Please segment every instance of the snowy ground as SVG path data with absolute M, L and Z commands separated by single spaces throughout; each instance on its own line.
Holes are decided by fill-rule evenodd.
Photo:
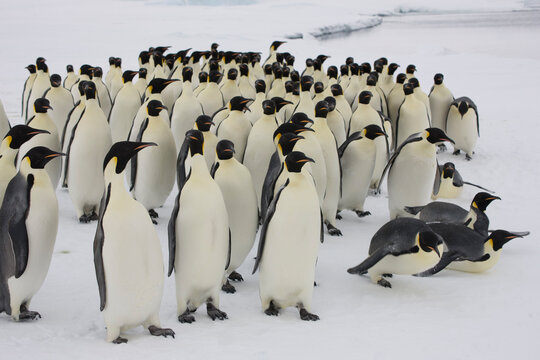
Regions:
M 292 33 L 304 33 L 304 40 L 290 40 L 282 49 L 295 54 L 300 70 L 306 57 L 323 53 L 332 56 L 324 66 L 341 64 L 347 56 L 354 56 L 357 62 L 371 61 L 383 55 L 400 64 L 402 72 L 408 63 L 417 64 L 419 81 L 427 92 L 437 71 L 445 74 L 445 82 L 456 96 L 469 96 L 477 103 L 481 119 L 481 135 L 474 159 L 470 163 L 446 153 L 440 156 L 440 162 L 453 161 L 465 179 L 495 190 L 502 200 L 493 203 L 488 209 L 492 229 L 529 230 L 533 234 L 506 245 L 498 265 L 484 274 L 468 274 L 447 270 L 431 278 L 393 277 L 391 290 L 371 284 L 367 278 L 348 275 L 345 270 L 365 259 L 371 235 L 388 219 L 386 192 L 376 198 L 369 198 L 366 207 L 374 215 L 360 220 L 348 212 L 338 224 L 345 236 L 336 239 L 327 236 L 320 253 L 316 276 L 319 285 L 314 292 L 313 309 L 322 319 L 314 324 L 300 321 L 296 309 L 287 309 L 277 318 L 264 316 L 259 305 L 257 275 L 251 275 L 252 255 L 240 270 L 246 281 L 237 286 L 237 294 L 221 296 L 221 308 L 228 313 L 230 320 L 213 323 L 201 309 L 196 315 L 197 321 L 190 325 L 177 323 L 173 278 L 166 279 L 161 312 L 162 325 L 176 330 L 176 340 L 151 337 L 140 328 L 127 332 L 128 345 L 117 346 L 106 343 L 92 258 L 92 243 L 96 224 L 79 225 L 67 193 L 59 190 L 60 222 L 58 237 L 48 277 L 31 304 L 44 317 L 36 322 L 15 323 L 6 316 L 0 315 L 0 351 L 2 359 L 147 358 L 171 355 L 182 359 L 211 358 L 363 358 L 476 359 L 537 358 L 540 352 L 536 344 L 540 332 L 538 246 L 538 179 L 540 175 L 538 148 L 538 84 L 540 80 L 540 14 L 538 1 L 455 1 L 451 2 L 409 1 L 388 1 L 362 5 L 358 1 L 310 2 L 273 0 L 220 2 L 250 6 L 176 6 L 184 1 L 112 1 L 78 2 L 65 0 L 1 2 L 0 43 L 3 50 L 0 65 L 0 96 L 13 123 L 19 123 L 20 97 L 26 73 L 25 66 L 44 55 L 52 73 L 65 74 L 65 65 L 89 63 L 107 68 L 107 56 L 122 56 L 124 69 L 135 69 L 138 51 L 149 46 L 172 45 L 174 51 L 183 48 L 207 49 L 214 40 L 225 49 L 266 51 L 271 42 Z M 322 25 L 346 24 L 362 18 L 358 15 L 384 15 L 381 26 L 322 41 L 308 34 Z M 166 256 L 166 225 L 171 211 L 172 197 L 160 211 L 158 230 Z M 476 190 L 469 188 L 457 202 L 466 208 Z

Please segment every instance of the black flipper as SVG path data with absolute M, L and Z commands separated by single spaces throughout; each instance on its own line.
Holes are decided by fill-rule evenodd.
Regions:
M 466 181 L 461 182 L 464 184 L 465 184 L 479 188 L 487 192 L 491 193 L 495 193 L 494 191 L 490 190 L 476 184 L 471 183 Z
M 324 243 L 324 219 L 322 211 L 322 208 L 320 211 L 320 220 L 321 218 L 320 225 L 320 242 L 323 243 Z
M 215 178 L 215 174 L 217 171 L 220 165 L 219 161 L 216 162 L 215 161 L 211 168 L 210 173 L 211 177 L 214 178 Z
M 180 183 L 180 175 L 178 175 L 178 185 L 179 191 L 177 196 L 175 199 L 174 207 L 168 225 L 168 234 L 169 256 L 169 263 L 168 276 L 172 276 L 171 275 L 174 269 L 175 260 L 176 242 L 176 221 L 179 211 L 179 203 L 182 190 L 185 184 L 188 180 L 191 174 L 191 171 L 186 178 L 185 174 L 182 178 Z M 179 155 L 179 160 L 177 163 L 180 169 L 180 166 L 182 174 L 184 171 L 185 157 L 183 161 L 180 161 L 180 153 Z M 186 146 L 186 150 L 188 149 L 187 144 Z M 186 144 L 188 143 L 186 142 L 183 143 Z
M 280 164 L 279 156 L 277 150 L 272 156 L 269 162 L 268 169 L 264 181 L 261 196 L 261 216 L 264 221 L 264 217 L 265 218 L 268 207 L 269 207 L 274 195 L 275 184 L 279 176 L 283 170 L 283 164 Z
M 459 187 L 463 186 L 464 182 L 463 179 L 460 174 L 456 169 L 454 172 L 452 183 L 455 187 Z
M 441 180 L 441 176 L 443 169 L 442 171 L 442 166 L 438 164 L 438 160 L 436 158 L 437 165 L 436 170 L 436 174 L 433 187 L 433 192 L 432 190 L 433 195 L 437 196 L 440 190 Z
M 130 184 L 129 192 L 133 190 L 135 185 L 137 173 L 137 163 L 138 155 L 136 154 L 132 157 L 131 162 Z M 142 142 L 142 139 L 145 131 L 149 123 L 149 118 L 146 118 L 142 123 L 138 134 L 136 140 L 138 142 Z
M 451 252 L 447 251 L 449 252 L 444 252 L 439 261 L 434 267 L 421 273 L 415 274 L 415 276 L 425 277 L 433 275 L 439 272 L 448 266 L 451 262 L 455 261 L 459 258 L 459 254 L 455 252 Z
M 189 154 L 189 144 L 185 139 L 179 151 L 177 158 L 177 184 L 179 188 L 185 184 L 186 180 L 185 166 L 185 162 Z
M 385 246 L 379 248 L 365 259 L 363 262 L 356 266 L 348 269 L 347 272 L 351 274 L 362 274 L 368 271 L 372 267 L 378 263 L 382 258 L 390 253 L 387 247 L 383 247 Z
M 405 206 L 404 209 L 407 213 L 414 215 L 416 215 L 422 211 L 425 207 L 426 206 L 415 206 L 413 207 Z
M 26 121 L 25 125 L 30 126 L 30 123 L 34 120 L 35 116 L 34 114 L 31 118 Z
M 66 133 L 70 118 L 72 114 L 75 109 L 80 104 L 80 100 L 79 100 L 70 111 L 67 116 L 67 117 L 66 121 L 62 130 L 61 145 L 63 149 L 64 146 Z
M 279 200 L 281 194 L 283 190 L 287 187 L 289 183 L 289 179 L 288 178 L 284 185 L 281 187 L 269 206 L 261 228 L 261 230 L 258 249 L 255 263 L 252 274 L 256 272 L 262 258 L 266 237 L 267 232 L 269 224 L 276 210 L 277 204 Z M 321 233 L 323 232 L 321 228 Z
M 229 268 L 231 259 L 232 246 L 232 242 L 231 231 L 229 227 L 229 234 L 228 247 L 227 262 L 226 260 L 225 270 L 227 270 Z
M 357 131 L 349 136 L 338 149 L 338 157 L 341 159 L 346 149 L 352 141 L 358 140 L 362 138 L 361 131 Z
M 397 115 L 397 116 L 395 124 L 394 133 L 394 139 L 393 137 L 394 143 L 394 149 L 397 149 L 398 147 L 398 142 L 397 144 L 398 138 L 398 134 L 400 115 L 399 117 L 401 107 L 405 101 L 404 99 L 398 108 Z
M 104 238 L 103 219 L 110 199 L 111 191 L 111 184 L 109 183 L 105 192 L 101 200 L 100 211 L 99 218 L 93 245 L 94 258 L 94 262 L 100 298 L 100 311 L 103 311 L 106 304 L 106 291 L 105 272 L 103 262 L 103 250 Z
M 83 110 L 83 111 L 77 122 L 73 127 L 68 146 L 66 153 L 66 158 L 64 172 L 64 179 L 67 180 L 68 178 L 68 173 L 70 158 L 70 154 L 72 143 L 74 139 L 78 126 L 84 114 L 85 110 Z

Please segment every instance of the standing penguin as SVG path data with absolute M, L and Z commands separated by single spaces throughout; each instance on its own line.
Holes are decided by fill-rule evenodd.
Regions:
M 405 95 L 405 98 L 398 111 L 395 125 L 394 144 L 395 148 L 399 147 L 410 135 L 419 132 L 428 127 L 430 127 L 430 122 L 427 109 L 424 104 L 415 97 L 413 85 L 408 84 L 403 85 L 403 91 Z
M 219 109 L 224 106 L 225 102 L 222 94 L 218 86 L 218 83 L 222 75 L 217 71 L 210 71 L 208 81 L 206 87 L 198 94 L 197 98 L 201 104 L 204 114 L 211 116 Z
M 405 93 L 404 95 L 403 85 L 406 79 L 406 75 L 402 73 L 399 73 L 396 79 L 396 83 L 390 92 L 387 97 L 388 103 L 388 114 L 391 120 L 392 128 L 394 135 L 396 134 L 396 123 L 398 115 L 399 109 L 401 105 L 405 99 Z
M 51 88 L 44 94 L 44 98 L 49 99 L 51 110 L 49 113 L 55 124 L 60 137 L 67 120 L 69 112 L 72 110 L 74 105 L 73 98 L 70 91 L 61 86 L 61 78 L 57 73 L 50 76 Z
M 434 84 L 429 94 L 429 101 L 432 115 L 431 119 L 432 123 L 432 126 L 442 129 L 446 129 L 446 121 L 449 109 L 451 104 L 454 100 L 454 97 L 449 89 L 445 85 L 443 82 L 444 77 L 443 74 L 437 73 L 434 77 Z
M 236 288 L 229 283 L 228 279 L 235 281 L 243 281 L 242 276 L 235 271 L 244 261 L 253 246 L 258 226 L 258 205 L 250 171 L 233 157 L 234 151 L 234 144 L 228 140 L 222 140 L 217 144 L 216 151 L 217 159 L 213 166 L 211 174 L 221 190 L 224 199 L 228 214 L 231 237 L 230 262 L 229 266 L 225 274 L 222 288 L 225 292 L 234 293 Z
M 26 114 L 27 109 L 26 108 L 27 102 L 33 85 L 37 75 L 36 69 L 36 65 L 32 64 L 31 64 L 26 67 L 26 68 L 29 72 L 30 73 L 24 84 L 22 96 L 21 111 L 21 115 L 22 119 L 27 119 Z M 4 133 L 1 134 L 4 135 Z
M 96 84 L 96 88 L 98 96 L 99 103 L 106 117 L 109 117 L 111 111 L 113 98 L 112 98 L 108 88 L 102 79 L 103 71 L 101 67 L 95 67 L 92 71 L 93 76 L 92 77 L 92 81 Z
M 48 131 L 39 129 L 35 129 L 25 125 L 16 125 L 7 132 L 0 144 L 0 206 L 3 200 L 6 188 L 11 180 L 17 173 L 17 169 L 15 166 L 15 161 L 19 147 L 36 135 L 44 133 L 48 133 Z
M 301 152 L 292 151 L 285 160 L 285 165 L 289 173 L 289 178 L 276 195 L 272 202 L 262 225 L 258 250 L 253 273 L 260 267 L 259 290 L 263 311 L 270 316 L 277 316 L 281 308 L 296 306 L 299 310 L 301 319 L 314 321 L 319 320 L 318 316 L 311 313 L 311 306 L 316 262 L 320 243 L 323 239 L 322 216 L 319 206 L 318 196 L 312 181 L 307 174 L 300 171 L 307 162 L 314 161 Z
M 145 208 L 131 197 L 124 185 L 124 170 L 130 158 L 141 150 L 156 144 L 124 142 L 114 143 L 104 159 L 103 170 L 106 187 L 103 195 L 98 224 L 94 240 L 94 262 L 100 298 L 100 310 L 104 312 L 104 316 L 107 333 L 107 341 L 117 344 L 126 343 L 127 339 L 120 337 L 122 331 L 141 325 L 147 329 L 153 336 L 175 336 L 174 331 L 160 328 L 159 312 L 162 296 L 164 276 L 163 258 L 159 239 Z
M 91 65 L 85 64 L 80 67 L 79 72 L 79 78 L 77 84 L 83 81 L 89 81 L 92 79 L 93 73 L 93 69 L 94 69 Z M 71 91 L 73 97 L 75 102 L 79 101 L 80 97 L 80 92 L 78 91 L 78 87 L 72 86 Z
M 48 100 L 44 98 L 40 98 L 35 100 L 34 107 L 35 115 L 28 121 L 27 125 L 39 129 L 45 130 L 49 133 L 43 133 L 34 137 L 20 147 L 21 154 L 24 154 L 34 147 L 39 146 L 45 146 L 53 151 L 60 152 L 61 148 L 57 127 L 53 120 L 48 113 L 48 109 L 52 109 Z M 61 173 L 62 163 L 60 157 L 47 162 L 45 169 L 49 175 L 53 188 L 56 189 L 58 185 Z M 19 158 L 18 164 L 20 164 L 23 159 Z
M 382 277 L 386 274 L 393 274 L 412 275 L 430 268 L 439 262 L 443 248 L 443 242 L 441 237 L 422 221 L 415 219 L 402 218 L 389 221 L 374 234 L 371 240 L 368 258 L 358 265 L 347 270 L 351 274 L 369 274 L 372 282 L 390 288 L 391 284 Z
M 437 128 L 427 128 L 421 133 L 413 134 L 398 147 L 386 166 L 381 177 L 382 180 L 388 170 L 388 199 L 390 219 L 400 216 L 410 217 L 411 215 L 404 211 L 404 206 L 417 206 L 427 204 L 430 200 L 437 169 L 436 150 L 435 144 L 444 141 L 448 141 L 453 142 L 443 131 Z
M 169 277 L 175 270 L 177 309 L 178 320 L 182 323 L 190 323 L 196 320 L 192 314 L 202 303 L 206 303 L 208 314 L 213 320 L 217 319 L 222 320 L 227 319 L 227 314 L 219 309 L 219 297 L 224 273 L 229 266 L 231 245 L 228 214 L 221 190 L 209 173 L 203 154 L 204 137 L 199 130 L 191 130 L 186 133 L 187 148 L 179 154 L 179 192 L 175 200 L 168 228 L 169 244 Z M 187 157 L 188 149 L 191 154 L 191 166 L 189 174 L 183 173 L 184 161 Z
M 227 73 L 227 77 L 220 85 L 220 90 L 223 96 L 224 103 L 228 103 L 234 97 L 238 96 L 242 96 L 237 84 L 237 80 L 238 72 L 235 68 L 230 68 Z
M 211 128 L 214 124 L 211 117 L 206 115 L 199 115 L 196 120 L 193 128 L 202 132 L 204 139 L 204 143 L 205 151 L 204 155 L 207 165 L 209 171 L 210 171 L 215 161 L 216 146 L 218 142 L 218 138 L 211 130 Z M 182 151 L 181 147 L 178 152 Z M 182 145 L 180 143 L 180 148 Z
M 142 123 L 137 136 L 137 142 L 151 142 L 159 145 L 140 154 L 136 154 L 131 161 L 131 185 L 130 189 L 132 192 L 134 199 L 138 200 L 149 212 L 152 218 L 157 218 L 158 214 L 154 209 L 163 206 L 174 185 L 175 179 L 176 148 L 171 130 L 159 117 L 159 113 L 165 109 L 162 103 L 156 100 L 152 100 L 147 104 L 148 116 Z
M 266 99 L 266 85 L 264 81 L 257 79 L 254 84 L 256 93 L 253 101 L 250 106 L 250 112 L 246 114 L 247 117 L 253 125 L 260 119 L 263 114 L 263 103 Z
M 36 99 L 43 97 L 44 93 L 51 87 L 49 75 L 48 71 L 48 67 L 45 62 L 45 59 L 40 57 L 36 61 L 37 74 L 26 103 L 26 117 L 22 120 L 27 121 L 35 114 L 33 106 Z
M 306 114 L 311 117 L 314 113 L 315 105 L 312 99 L 310 91 L 313 84 L 313 78 L 310 76 L 302 76 L 300 83 L 300 98 L 298 103 L 296 107 L 293 112 L 293 114 L 301 112 Z
M 123 73 L 122 77 L 124 85 L 118 92 L 114 100 L 108 119 L 111 129 L 112 142 L 124 141 L 127 140 L 129 132 L 131 128 L 133 120 L 137 113 L 141 105 L 141 98 L 139 93 L 132 81 L 133 77 L 138 73 L 134 71 L 127 70 Z
M 329 96 L 324 99 L 328 105 L 328 111 L 327 120 L 328 126 L 332 132 L 339 147 L 345 141 L 346 137 L 346 127 L 345 122 L 341 114 L 336 109 L 336 102 L 335 97 Z
M 246 147 L 249 134 L 252 128 L 251 122 L 247 118 L 244 113 L 244 110 L 249 110 L 247 103 L 254 99 L 247 99 L 237 95 L 236 97 L 232 98 L 229 104 L 229 108 L 230 112 L 228 117 L 221 122 L 216 130 L 216 134 L 219 140 L 226 139 L 231 140 L 235 146 L 235 157 L 238 161 L 243 162 Z
M 382 90 L 387 98 L 390 92 L 393 88 L 395 85 L 393 78 L 394 73 L 398 69 L 399 65 L 395 63 L 392 63 L 388 65 L 387 70 L 387 74 L 382 74 L 385 75 L 381 78 L 380 85 L 381 90 Z
M 67 73 L 65 79 L 64 77 L 63 86 L 66 90 L 70 91 L 72 87 L 78 80 L 79 79 L 77 75 L 74 71 L 73 65 L 67 65 L 66 68 Z
M 277 53 L 276 55 L 277 49 L 283 44 L 287 42 L 285 41 L 273 41 L 271 45 L 269 51 L 269 55 L 265 61 L 264 60 L 263 66 L 269 64 L 273 64 L 277 59 Z
M 429 117 L 431 123 L 431 116 L 432 118 L 431 112 L 430 103 L 428 95 L 421 89 L 418 79 L 414 77 L 410 79 L 409 78 L 408 83 L 412 85 L 414 90 L 413 89 L 414 95 L 415 97 L 424 104 L 427 110 L 428 116 Z
M 454 100 L 451 105 L 448 114 L 446 125 L 446 130 L 448 134 L 455 138 L 454 155 L 459 154 L 461 150 L 465 152 L 467 160 L 471 160 L 479 135 L 479 120 L 477 107 L 473 101 L 467 97 L 461 97 Z
M 364 204 L 372 179 L 373 172 L 375 168 L 377 147 L 374 140 L 380 136 L 387 136 L 380 126 L 372 124 L 367 126 L 362 130 L 354 133 L 342 144 L 338 150 L 340 161 L 342 168 L 342 190 L 338 207 L 341 210 L 348 209 L 354 211 L 358 217 L 362 217 L 372 214 L 364 209 Z
M 331 87 L 332 94 L 336 101 L 336 110 L 340 113 L 344 120 L 345 124 L 345 133 L 347 134 L 349 131 L 350 123 L 352 115 L 352 111 L 350 105 L 345 97 L 344 97 L 342 88 L 340 84 L 336 84 Z
M 96 96 L 96 89 L 93 82 L 89 81 L 85 83 L 86 106 L 84 112 L 74 125 L 68 142 L 66 166 L 64 170 L 65 176 L 69 182 L 69 194 L 75 208 L 78 220 L 83 223 L 98 219 L 99 203 L 105 187 L 102 172 L 103 160 L 112 143 L 109 125 L 105 116 L 98 103 Z
M 144 68 L 140 68 L 138 74 L 138 80 L 136 81 L 134 85 L 137 90 L 139 93 L 139 97 L 143 98 L 146 89 L 148 85 L 146 78 L 147 76 L 147 70 Z
M 51 160 L 64 154 L 39 146 L 32 149 L 25 154 L 22 160 L 19 172 L 8 184 L 0 212 L 0 270 L 0 312 L 7 312 L 15 321 L 41 318 L 40 313 L 29 310 L 30 302 L 43 283 L 47 274 L 51 259 L 57 234 L 58 222 L 58 203 L 55 192 L 44 166 Z

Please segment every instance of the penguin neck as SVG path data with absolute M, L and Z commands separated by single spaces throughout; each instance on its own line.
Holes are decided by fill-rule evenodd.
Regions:
M 8 166 L 10 168 L 16 169 L 15 166 L 14 162 L 18 151 L 17 149 L 13 149 L 9 146 L 8 139 L 5 138 L 1 143 L 0 146 L 0 162 L 2 165 L 3 170 L 4 166 Z
M 30 174 L 34 175 L 34 186 L 49 186 L 52 190 L 52 185 L 51 181 L 47 172 L 44 168 L 40 169 L 36 169 L 31 167 L 29 158 L 24 158 L 21 162 L 19 170 L 21 174 L 26 178 Z
M 187 81 L 183 81 L 182 94 L 183 96 L 185 93 L 185 96 L 191 96 L 193 95 L 192 82 L 188 80 Z
M 206 88 L 210 90 L 219 90 L 218 84 L 214 82 L 208 82 Z
M 314 122 L 312 126 L 314 129 L 322 127 L 328 127 L 327 118 L 325 117 L 319 117 L 315 116 L 314 118 Z
M 306 179 L 305 174 L 303 174 L 301 170 L 301 172 L 289 172 L 287 169 L 288 174 L 288 178 L 290 182 L 290 185 L 295 185 L 304 182 Z
M 162 98 L 161 93 L 152 93 L 150 94 L 149 94 L 145 102 L 146 106 L 150 101 L 154 100 L 157 100 L 161 102 L 162 102 Z
M 261 102 L 262 104 L 262 101 L 266 100 L 266 94 L 263 92 L 257 92 L 256 95 L 255 102 Z
M 89 81 L 91 80 L 89 76 L 85 74 L 81 74 L 79 78 L 81 82 L 82 81 Z
M 299 97 L 301 102 L 306 102 L 304 101 L 312 102 L 312 99 L 310 91 L 301 91 Z
M 205 177 L 209 177 L 210 175 L 208 169 L 208 168 L 204 155 L 200 154 L 197 153 L 197 154 L 191 156 L 191 176 Z
M 110 198 L 121 199 L 132 199 L 131 195 L 130 195 L 125 186 L 124 181 L 125 175 L 125 171 L 123 171 L 118 175 L 115 170 L 116 166 L 116 161 L 110 161 L 105 169 L 104 174 L 106 189 L 109 185 L 111 186 L 110 193 Z
M 259 120 L 260 121 L 263 123 L 270 124 L 276 124 L 276 114 L 263 114 Z
M 98 102 L 97 97 L 96 98 L 88 99 L 86 101 L 86 107 L 89 109 L 95 107 L 100 107 Z

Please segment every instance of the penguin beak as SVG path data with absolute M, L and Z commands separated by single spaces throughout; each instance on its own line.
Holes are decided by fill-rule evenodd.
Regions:
M 229 149 L 225 149 L 222 151 L 228 152 L 232 152 L 234 155 L 235 151 L 234 149 L 227 148 Z
M 448 141 L 452 143 L 452 144 L 456 144 L 454 143 L 456 142 L 448 137 L 444 138 L 440 138 L 439 141 Z
M 209 121 L 204 123 L 207 125 L 214 125 L 216 124 L 212 121 Z
M 290 101 L 286 101 L 286 100 L 282 102 L 281 101 L 280 105 L 292 104 L 294 103 Z
M 300 159 L 296 162 L 299 163 L 310 162 L 315 163 L 315 162 L 312 158 L 306 157 L 304 159 Z
M 64 153 L 53 153 L 45 156 L 46 159 L 58 157 L 62 156 L 66 156 L 66 154 Z
M 374 135 L 382 136 L 386 136 L 384 137 L 388 138 L 388 135 L 385 133 L 381 132 L 378 132 Z
M 139 151 L 147 147 L 152 146 L 157 146 L 157 144 L 152 142 L 147 142 L 149 143 L 142 143 L 138 146 L 134 148 L 134 151 Z
M 309 128 L 301 128 L 303 129 L 299 129 L 294 132 L 298 132 L 309 131 L 313 132 L 316 130 Z
M 48 109 L 53 110 L 53 108 L 49 105 L 44 106 L 45 109 Z
M 28 135 L 37 135 L 43 133 L 50 134 L 50 132 L 46 130 L 36 129 L 34 130 L 36 131 L 32 131 L 27 134 Z
M 162 105 L 162 106 L 156 108 L 156 109 L 161 110 L 167 110 L 168 112 L 168 108 L 166 106 Z

